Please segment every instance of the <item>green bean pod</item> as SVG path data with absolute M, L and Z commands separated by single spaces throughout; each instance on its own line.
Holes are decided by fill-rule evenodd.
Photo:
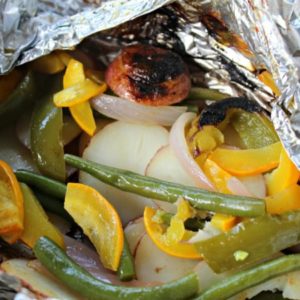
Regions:
M 66 186 L 65 184 L 60 182 L 60 181 L 55 180 L 42 175 L 37 174 L 33 172 L 25 170 L 16 170 L 15 174 L 18 180 L 23 182 L 35 188 L 44 193 L 60 199 L 64 199 L 66 192 Z
M 247 270 L 237 273 L 222 280 L 206 290 L 193 300 L 223 300 L 228 299 L 233 296 L 244 290 L 249 288 L 286 273 L 300 269 L 300 254 L 296 255 L 290 255 L 278 258 L 274 260 L 266 262 Z
M 88 173 L 101 181 L 124 191 L 130 192 L 150 198 L 173 203 L 182 197 L 188 201 L 194 207 L 198 209 L 218 212 L 226 214 L 248 217 L 253 217 L 260 216 L 265 214 L 265 204 L 264 200 L 260 199 L 243 196 L 229 195 L 186 186 L 169 182 L 146 176 L 140 175 L 136 173 L 95 163 L 78 157 L 73 155 L 65 154 L 65 161 L 70 165 Z
M 34 247 L 34 252 L 36 256 L 47 269 L 60 280 L 68 286 L 82 295 L 85 299 L 96 300 L 113 300 L 117 299 L 122 300 L 144 300 L 189 299 L 197 293 L 198 289 L 198 282 L 197 275 L 193 273 L 172 282 L 156 286 L 148 287 L 137 287 L 117 286 L 106 283 L 95 278 L 85 270 L 68 257 L 63 250 L 52 241 L 45 237 L 39 239 Z
M 124 243 L 123 250 L 121 258 L 120 263 L 118 270 L 118 276 L 121 281 L 128 281 L 132 280 L 136 278 L 136 274 L 135 269 L 134 260 L 130 251 L 130 249 L 126 237 L 124 237 Z

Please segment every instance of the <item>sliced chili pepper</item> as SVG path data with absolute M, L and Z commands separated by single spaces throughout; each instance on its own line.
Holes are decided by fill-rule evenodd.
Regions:
M 34 248 L 34 253 L 44 266 L 60 280 L 72 289 L 76 291 L 88 299 L 92 300 L 96 300 L 100 299 L 105 300 L 113 300 L 117 299 L 124 300 L 133 300 L 144 299 L 142 300 L 188 299 L 196 294 L 198 290 L 198 282 L 197 275 L 193 273 L 179 279 L 166 284 L 149 287 L 135 287 L 117 286 L 98 280 L 77 264 L 66 255 L 62 249 L 58 247 L 55 243 L 46 237 L 43 237 L 39 239 Z

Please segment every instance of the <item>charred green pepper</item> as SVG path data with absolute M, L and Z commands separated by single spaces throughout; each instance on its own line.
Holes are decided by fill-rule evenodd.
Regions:
M 199 242 L 195 244 L 198 250 L 213 270 L 218 273 L 241 268 L 272 256 L 280 251 L 296 244 L 300 242 L 300 211 L 292 212 L 276 216 L 267 215 L 256 218 L 250 219 L 239 224 L 228 232 L 226 232 L 206 240 Z
M 204 125 L 212 125 L 216 126 L 222 130 L 230 123 L 240 137 L 242 145 L 246 148 L 259 148 L 278 142 L 279 140 L 272 123 L 264 113 L 262 108 L 255 102 L 243 97 L 238 97 L 236 98 L 229 98 L 215 103 L 207 107 L 201 112 L 198 125 L 200 130 Z
M 31 149 L 33 157 L 40 171 L 44 174 L 61 181 L 65 181 L 65 173 L 66 173 L 63 155 L 64 155 L 64 150 L 62 140 L 63 116 L 62 108 L 55 107 L 53 103 L 53 95 L 50 91 L 50 94 L 41 99 L 37 104 L 33 113 L 31 131 Z
M 0 124 L 3 125 L 13 122 L 22 114 L 24 110 L 34 102 L 36 94 L 37 87 L 36 86 L 36 81 L 32 72 L 28 71 L 20 82 L 17 87 L 8 97 L 5 101 L 1 102 L 0 107 Z
M 231 123 L 233 127 L 239 135 L 245 148 L 259 148 L 275 143 L 279 141 L 279 139 L 271 121 L 263 114 L 246 112 L 241 110 L 234 113 L 231 119 Z

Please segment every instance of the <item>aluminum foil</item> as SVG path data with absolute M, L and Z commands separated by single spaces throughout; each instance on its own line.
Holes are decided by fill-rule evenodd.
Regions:
M 125 45 L 138 42 L 150 43 L 174 49 L 198 66 L 201 84 L 217 89 L 230 95 L 245 95 L 259 102 L 271 115 L 278 134 L 295 163 L 300 169 L 300 112 L 299 108 L 300 94 L 299 78 L 300 54 L 300 0 L 180 0 L 176 1 L 160 0 L 95 1 L 71 0 L 62 1 L 56 0 L 0 0 L 0 74 L 8 71 L 15 66 L 32 60 L 56 49 L 71 49 L 85 39 L 79 46 L 86 51 L 92 51 L 93 47 L 97 49 L 111 49 L 98 58 L 105 63 L 112 59 L 118 49 Z M 258 80 L 257 75 L 265 69 L 271 72 L 281 92 L 281 96 L 276 98 L 271 89 Z
M 111 28 L 142 15 L 150 12 L 162 6 L 171 2 L 170 0 L 142 0 L 106 1 L 100 4 L 96 1 L 70 0 L 63 1 L 57 0 L 0 0 L 0 74 L 7 72 L 17 64 L 22 64 L 49 53 L 56 49 L 71 49 L 78 44 L 86 37 L 96 32 Z

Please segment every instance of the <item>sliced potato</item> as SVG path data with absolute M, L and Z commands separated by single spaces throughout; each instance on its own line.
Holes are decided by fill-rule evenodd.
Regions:
M 137 249 L 137 246 L 144 234 L 146 233 L 143 219 L 142 217 L 131 222 L 125 227 L 124 232 L 126 236 L 129 246 L 131 252 L 134 257 Z
M 245 176 L 241 176 L 237 178 L 244 184 L 244 185 L 251 195 L 256 196 L 254 197 L 265 198 L 266 196 L 266 187 L 265 180 L 264 176 L 260 174 L 261 175 Z
M 224 273 L 216 274 L 208 265 L 205 261 L 200 261 L 196 266 L 194 270 L 197 274 L 199 279 L 199 285 L 200 291 L 202 291 L 210 287 L 214 284 L 226 276 L 225 275 Z
M 154 157 L 152 158 L 145 171 L 145 175 L 172 182 L 177 183 L 183 184 L 189 186 L 195 186 L 194 180 L 184 169 L 174 153 L 171 147 L 167 145 L 158 150 Z M 155 200 L 159 207 L 169 212 L 176 213 L 176 205 L 172 204 L 161 201 Z
M 103 164 L 128 170 L 144 175 L 144 170 L 151 159 L 159 148 L 168 143 L 168 132 L 163 126 L 155 126 L 136 124 L 132 124 L 127 122 L 117 121 L 106 126 L 95 135 L 91 140 L 89 145 L 85 150 L 83 154 L 83 158 Z M 95 188 L 106 198 L 113 204 L 119 213 L 124 224 L 133 219 L 142 215 L 145 206 L 156 206 L 152 201 L 140 196 L 124 192 L 103 183 L 87 174 L 80 172 L 80 182 L 91 186 Z
M 199 261 L 197 260 L 183 259 L 171 256 L 162 251 L 155 245 L 147 234 L 145 234 L 140 241 L 137 248 L 135 258 L 135 265 L 137 277 L 138 280 L 148 282 L 168 282 L 179 278 L 193 271 L 193 270 Z
M 34 261 L 35 267 L 31 267 L 30 264 L 33 262 L 25 259 L 13 259 L 5 261 L 1 265 L 1 267 L 5 272 L 22 280 L 34 291 L 42 294 L 52 298 L 68 300 L 77 300 L 82 299 L 71 291 L 65 286 L 55 278 L 44 268 L 41 265 L 38 261 Z M 37 265 L 39 270 L 37 272 Z

